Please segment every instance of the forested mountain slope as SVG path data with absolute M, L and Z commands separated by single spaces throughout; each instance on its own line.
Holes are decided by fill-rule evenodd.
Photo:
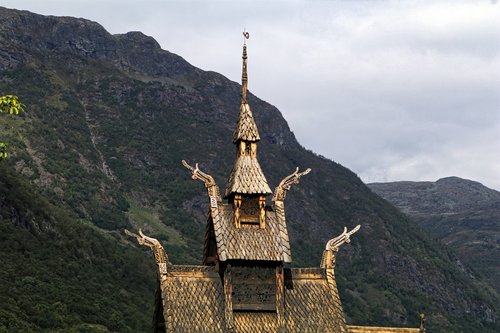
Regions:
M 435 182 L 410 182 L 374 183 L 368 185 L 372 190 L 396 206 L 436 237 L 441 240 L 455 251 L 461 260 L 486 277 L 487 281 L 499 292 L 500 286 L 500 192 L 488 188 L 477 182 L 456 177 L 441 178 Z
M 55 206 L 38 193 L 37 189 L 16 174 L 9 165 L 1 163 L 0 168 L 0 279 L 0 332 L 24 332 L 49 331 L 72 332 L 150 332 L 151 318 L 144 314 L 153 312 L 154 286 L 154 260 L 147 258 L 140 252 L 124 243 L 117 232 L 104 233 L 88 222 L 79 221 L 62 207 Z
M 70 244 L 76 238 L 86 246 L 102 241 L 107 250 L 100 253 L 99 259 L 124 268 L 122 275 L 130 274 L 149 281 L 145 289 L 154 288 L 154 276 L 134 256 L 143 253 L 118 235 L 123 228 L 142 228 L 163 242 L 173 263 L 200 263 L 207 203 L 203 187 L 192 180 L 179 161 L 185 159 L 213 175 L 220 186 L 225 186 L 234 158 L 234 148 L 231 142 L 240 100 L 240 86 L 219 74 L 197 69 L 175 54 L 161 49 L 155 40 L 138 32 L 110 36 L 99 24 L 82 19 L 44 16 L 0 7 L 0 94 L 16 93 L 27 106 L 27 113 L 15 119 L 2 118 L 2 137 L 10 143 L 11 156 L 2 167 L 10 169 L 13 180 L 33 187 L 50 206 L 67 212 L 73 222 L 66 224 L 63 217 L 53 216 L 54 223 L 92 230 L 95 237 L 60 227 L 59 236 Z M 298 266 L 317 266 L 326 241 L 346 227 L 362 224 L 362 228 L 340 252 L 336 272 L 342 299 L 349 323 L 364 324 L 418 326 L 418 312 L 428 314 L 428 332 L 497 332 L 499 327 L 499 297 L 467 270 L 456 265 L 456 257 L 388 203 L 370 191 L 355 174 L 344 167 L 304 149 L 297 141 L 279 111 L 271 105 L 251 95 L 249 99 L 262 139 L 259 145 L 260 163 L 272 189 L 297 166 L 313 170 L 287 195 L 287 215 L 294 264 Z M 114 276 L 105 282 L 112 293 L 104 293 L 95 301 L 98 307 L 112 307 L 127 326 L 118 328 L 106 322 L 106 318 L 88 318 L 76 310 L 75 322 L 102 325 L 101 329 L 136 332 L 129 322 L 146 323 L 151 316 L 150 307 L 144 307 L 140 319 L 135 311 L 128 312 L 117 305 L 122 295 L 140 303 L 153 301 L 151 294 L 137 288 L 127 277 Z M 34 234 L 5 216 L 1 223 L 18 243 L 25 243 L 23 234 L 30 233 L 28 242 L 39 245 L 27 249 L 1 246 L 2 255 L 8 256 L 4 289 L 14 288 L 16 281 L 28 274 L 14 269 L 23 263 L 23 255 L 37 257 L 49 242 L 44 230 Z M 39 258 L 46 267 L 79 266 L 78 257 L 70 251 L 54 250 L 55 254 Z M 57 287 L 69 295 L 90 299 L 95 296 L 83 292 L 93 280 L 63 278 Z M 48 283 L 32 290 L 32 294 L 44 300 L 52 294 L 52 284 Z M 20 318 L 10 305 L 0 302 L 3 317 Z M 19 311 L 28 322 L 37 309 L 19 306 Z M 34 281 L 45 281 L 47 273 L 38 269 L 33 275 Z M 8 203 L 2 209 L 18 209 L 16 204 Z M 32 199 L 22 201 L 28 211 Z M 34 329 L 49 329 L 39 322 Z M 48 305 L 50 311 L 58 306 L 55 302 Z M 235 54 L 234 61 L 240 62 L 240 54 Z

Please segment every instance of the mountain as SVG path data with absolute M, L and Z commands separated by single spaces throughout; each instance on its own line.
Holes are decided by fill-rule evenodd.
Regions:
M 35 15 L 28 12 L 0 8 L 0 94 L 16 93 L 28 108 L 21 117 L 3 119 L 2 140 L 10 143 L 10 156 L 3 167 L 12 171 L 10 176 L 50 205 L 42 211 L 61 227 L 56 231 L 65 245 L 77 238 L 81 248 L 93 248 L 101 239 L 104 248 L 98 255 L 99 263 L 122 267 L 122 275 L 142 273 L 138 289 L 125 277 L 114 276 L 106 281 L 107 292 L 94 299 L 98 293 L 85 293 L 89 279 L 58 278 L 57 287 L 70 297 L 95 301 L 94 307 L 75 310 L 73 321 L 64 321 L 58 326 L 33 320 L 37 308 L 18 305 L 18 312 L 0 301 L 3 318 L 18 318 L 20 325 L 31 325 L 33 330 L 70 330 L 81 325 L 97 325 L 104 331 L 138 332 L 133 323 L 145 323 L 152 315 L 146 306 L 142 314 L 119 307 L 122 300 L 152 303 L 154 298 L 139 288 L 155 288 L 154 277 L 132 253 L 151 259 L 120 234 L 121 229 L 143 227 L 147 233 L 161 240 L 174 264 L 201 262 L 207 206 L 204 189 L 192 180 L 180 161 L 185 159 L 211 174 L 222 188 L 227 183 L 234 157 L 234 147 L 231 142 L 240 100 L 240 85 L 218 74 L 197 69 L 175 54 L 161 49 L 155 40 L 137 31 L 111 36 L 99 24 L 83 19 Z M 395 208 L 375 194 L 350 170 L 303 148 L 296 140 L 278 109 L 250 94 L 249 99 L 260 134 L 259 160 L 271 188 L 298 166 L 313 169 L 287 196 L 287 216 L 294 266 L 318 266 L 326 241 L 341 232 L 344 226 L 363 225 L 349 246 L 342 248 L 337 261 L 337 280 L 348 321 L 366 325 L 418 326 L 418 312 L 426 312 L 429 332 L 496 332 L 499 328 L 499 295 L 468 270 L 456 264 L 456 256 Z M 46 247 L 45 233 L 25 229 L 10 218 L 2 218 L 16 244 L 41 244 L 25 250 L 19 247 L 1 247 L 2 254 L 9 257 L 1 277 L 7 291 L 27 274 L 15 268 L 22 266 L 24 255 L 36 258 Z M 79 267 L 79 258 L 60 246 L 38 260 L 48 267 L 68 266 Z M 49 283 L 29 291 L 40 301 L 50 297 L 54 287 Z M 21 202 L 15 200 L 1 207 L 7 213 L 21 205 L 29 212 L 32 198 Z M 108 322 L 109 314 L 95 315 L 102 308 L 109 309 L 123 325 L 118 329 Z M 46 270 L 34 270 L 31 275 L 35 281 L 47 281 Z M 69 222 L 52 214 L 52 208 L 66 212 Z M 74 228 L 89 228 L 93 234 L 70 232 Z M 57 309 L 57 302 L 48 302 L 46 310 Z M 121 257 L 120 250 L 125 244 L 127 249 Z M 148 280 L 149 287 L 144 287 L 142 278 Z M 59 300 L 67 309 L 69 301 Z M 23 238 L 28 231 L 30 240 Z
M 0 261 L 2 265 L 0 272 L 0 332 L 36 332 L 40 331 L 63 332 L 140 332 L 152 322 L 143 312 L 153 312 L 154 286 L 151 282 L 155 276 L 153 260 L 144 260 L 143 254 L 121 241 L 119 233 L 115 232 L 104 233 L 90 223 L 84 223 L 72 217 L 70 212 L 54 205 L 38 193 L 37 188 L 18 176 L 7 164 L 0 164 Z
M 387 200 L 413 219 L 438 239 L 442 241 L 456 252 L 460 260 L 471 267 L 485 277 L 490 284 L 499 292 L 500 284 L 500 192 L 488 188 L 477 182 L 455 177 L 441 178 L 435 182 L 407 182 L 379 183 L 369 184 L 370 188 L 376 193 Z

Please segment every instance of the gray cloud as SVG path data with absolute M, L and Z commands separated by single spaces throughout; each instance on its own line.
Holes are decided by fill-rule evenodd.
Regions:
M 249 49 L 250 91 L 280 108 L 301 143 L 309 149 L 340 162 L 359 174 L 364 181 L 431 180 L 452 175 L 478 180 L 491 187 L 500 189 L 500 60 L 500 5 L 492 2 L 448 1 L 425 2 L 421 1 L 210 1 L 44 1 L 2 0 L 2 5 L 46 14 L 85 17 L 99 22 L 112 33 L 140 30 L 158 40 L 162 47 L 182 56 L 195 65 L 204 69 L 218 71 L 238 82 L 240 75 L 241 30 L 245 27 L 250 31 Z

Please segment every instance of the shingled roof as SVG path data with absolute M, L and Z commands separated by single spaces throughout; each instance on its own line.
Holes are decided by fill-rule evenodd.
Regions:
M 256 142 L 260 140 L 260 138 L 258 130 L 249 105 L 248 103 L 241 103 L 240 108 L 238 122 L 233 134 L 233 143 L 237 143 L 238 141 L 243 140 L 251 142 Z
M 217 245 L 217 253 L 221 261 L 242 259 L 245 260 L 256 260 L 286 262 L 291 263 L 291 253 L 284 212 L 279 210 L 276 212 L 267 207 L 266 214 L 266 228 L 262 229 L 257 226 L 241 228 L 236 228 L 234 221 L 234 212 L 231 205 L 221 205 L 211 209 L 210 218 L 207 228 L 213 228 L 215 240 Z
M 267 195 L 272 193 L 258 161 L 256 157 L 248 156 L 237 156 L 226 187 L 225 198 L 234 193 L 245 194 L 262 194 Z
M 165 332 L 232 332 L 237 333 L 280 332 L 280 322 L 277 311 L 233 311 L 226 313 L 224 285 L 218 273 L 213 266 L 179 266 L 173 265 L 168 267 L 168 272 L 161 284 L 163 310 L 165 321 Z M 324 269 L 317 268 L 285 269 L 284 274 L 284 307 L 282 325 L 281 329 L 289 333 L 347 332 L 346 326 L 340 302 L 336 285 L 330 282 Z

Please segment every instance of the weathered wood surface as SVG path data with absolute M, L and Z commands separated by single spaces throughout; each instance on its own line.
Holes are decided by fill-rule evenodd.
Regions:
M 348 333 L 421 333 L 421 330 L 418 328 L 408 328 L 386 327 L 365 326 L 361 326 L 347 325 L 348 331 Z

